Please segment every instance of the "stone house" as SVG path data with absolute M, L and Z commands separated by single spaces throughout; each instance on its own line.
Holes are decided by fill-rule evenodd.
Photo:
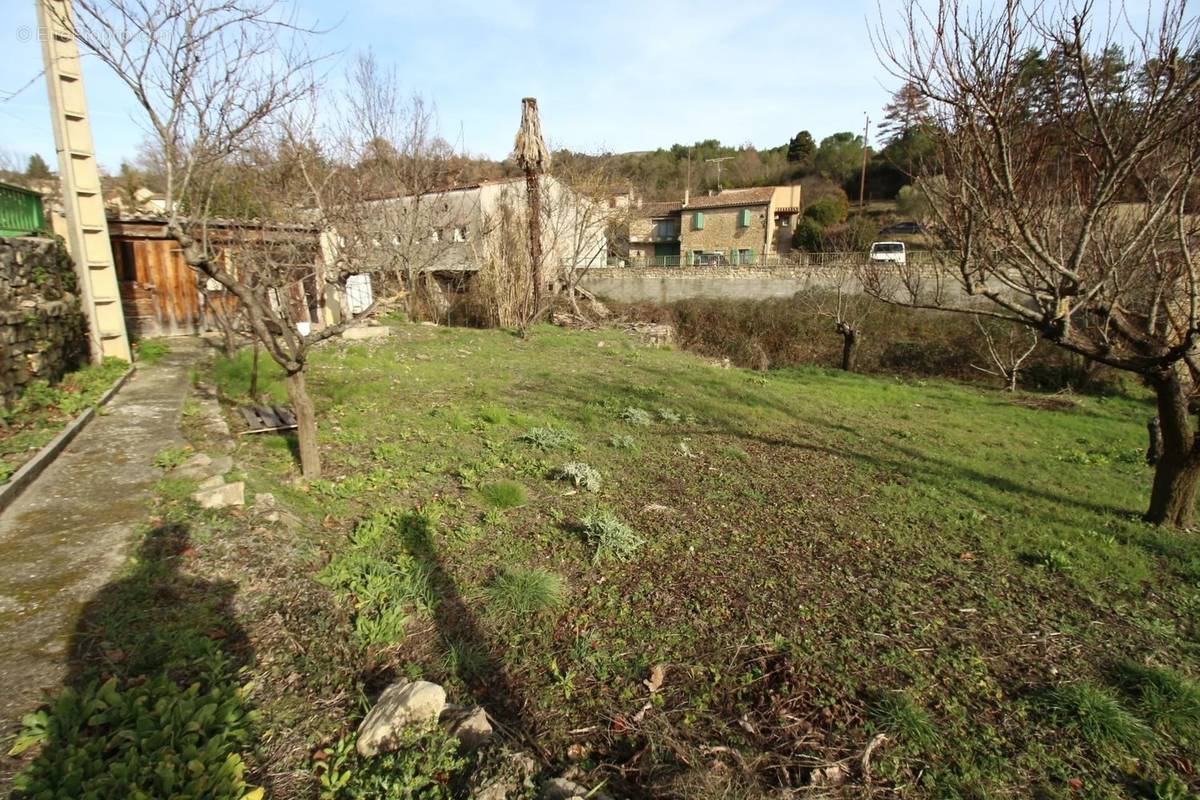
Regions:
M 799 185 L 729 189 L 699 197 L 685 198 L 684 202 L 643 203 L 632 210 L 629 228 L 630 260 L 633 265 L 673 266 L 698 264 L 715 265 L 746 265 L 762 263 L 790 252 L 794 227 L 802 208 Z

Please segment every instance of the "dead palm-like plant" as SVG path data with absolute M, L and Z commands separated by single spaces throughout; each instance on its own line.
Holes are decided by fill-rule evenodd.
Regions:
M 536 98 L 528 97 L 522 99 L 522 117 L 520 126 L 515 138 L 513 158 L 525 174 L 529 224 L 529 245 L 533 301 L 529 323 L 535 322 L 541 311 L 541 200 L 540 177 L 550 166 L 551 156 L 542 135 Z

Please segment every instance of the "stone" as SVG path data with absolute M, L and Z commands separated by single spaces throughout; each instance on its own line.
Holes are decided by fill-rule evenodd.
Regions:
M 208 467 L 213 463 L 213 459 L 207 453 L 196 453 L 179 465 L 178 470 L 186 470 L 204 468 Z
M 192 494 L 192 499 L 205 509 L 218 509 L 233 506 L 244 506 L 244 482 L 239 481 L 231 484 L 223 484 L 212 488 L 200 490 Z
M 253 504 L 256 509 L 265 509 L 274 508 L 276 504 L 276 499 L 272 493 L 261 492 L 255 495 Z
M 493 729 L 488 719 L 485 709 L 479 706 L 464 709 L 456 706 L 447 706 L 440 715 L 439 722 L 449 734 L 457 738 L 465 749 L 472 750 L 477 749 L 487 743 L 493 735 Z
M 558 777 L 546 781 L 542 786 L 541 796 L 543 800 L 610 800 L 609 796 L 601 792 L 594 792 L 585 786 L 565 777 Z
M 200 491 L 204 491 L 222 486 L 225 482 L 223 476 L 219 475 L 210 477 L 200 483 L 198 488 Z
M 392 334 L 392 330 L 389 326 L 355 326 L 346 329 L 340 336 L 345 340 L 363 340 L 388 337 Z
M 538 769 L 536 760 L 526 752 L 513 752 L 502 746 L 481 750 L 477 764 L 470 777 L 470 796 L 475 800 L 507 800 L 511 797 L 524 797 L 533 796 L 528 792 L 535 788 L 531 779 Z
M 368 757 L 394 749 L 400 731 L 409 726 L 427 724 L 438 719 L 446 704 L 446 693 L 442 687 L 430 682 L 401 680 L 384 690 L 358 730 L 357 749 L 360 755 Z

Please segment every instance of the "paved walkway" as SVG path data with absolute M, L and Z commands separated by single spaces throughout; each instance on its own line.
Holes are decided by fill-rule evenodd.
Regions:
M 122 566 L 131 537 L 146 518 L 146 502 L 161 471 L 152 466 L 156 453 L 182 443 L 179 425 L 183 401 L 189 387 L 188 367 L 200 357 L 202 345 L 198 340 L 172 340 L 171 352 L 153 367 L 141 368 L 56 460 L 0 517 L 0 742 L 17 727 L 20 717 L 38 705 L 43 689 L 57 687 L 66 673 L 66 652 L 80 609 Z

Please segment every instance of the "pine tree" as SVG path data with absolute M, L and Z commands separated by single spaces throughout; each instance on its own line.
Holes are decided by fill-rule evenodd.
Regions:
M 788 145 L 786 157 L 788 162 L 803 162 L 808 160 L 812 155 L 816 149 L 816 144 L 811 134 L 806 130 L 802 130 L 791 139 Z
M 30 156 L 25 174 L 25 177 L 31 179 L 45 179 L 53 177 L 53 174 L 45 161 L 40 155 L 36 153 Z
M 891 102 L 884 107 L 884 118 L 879 127 L 880 134 L 889 142 L 900 139 L 909 131 L 925 122 L 928 116 L 928 101 L 914 84 L 907 83 L 894 94 Z

